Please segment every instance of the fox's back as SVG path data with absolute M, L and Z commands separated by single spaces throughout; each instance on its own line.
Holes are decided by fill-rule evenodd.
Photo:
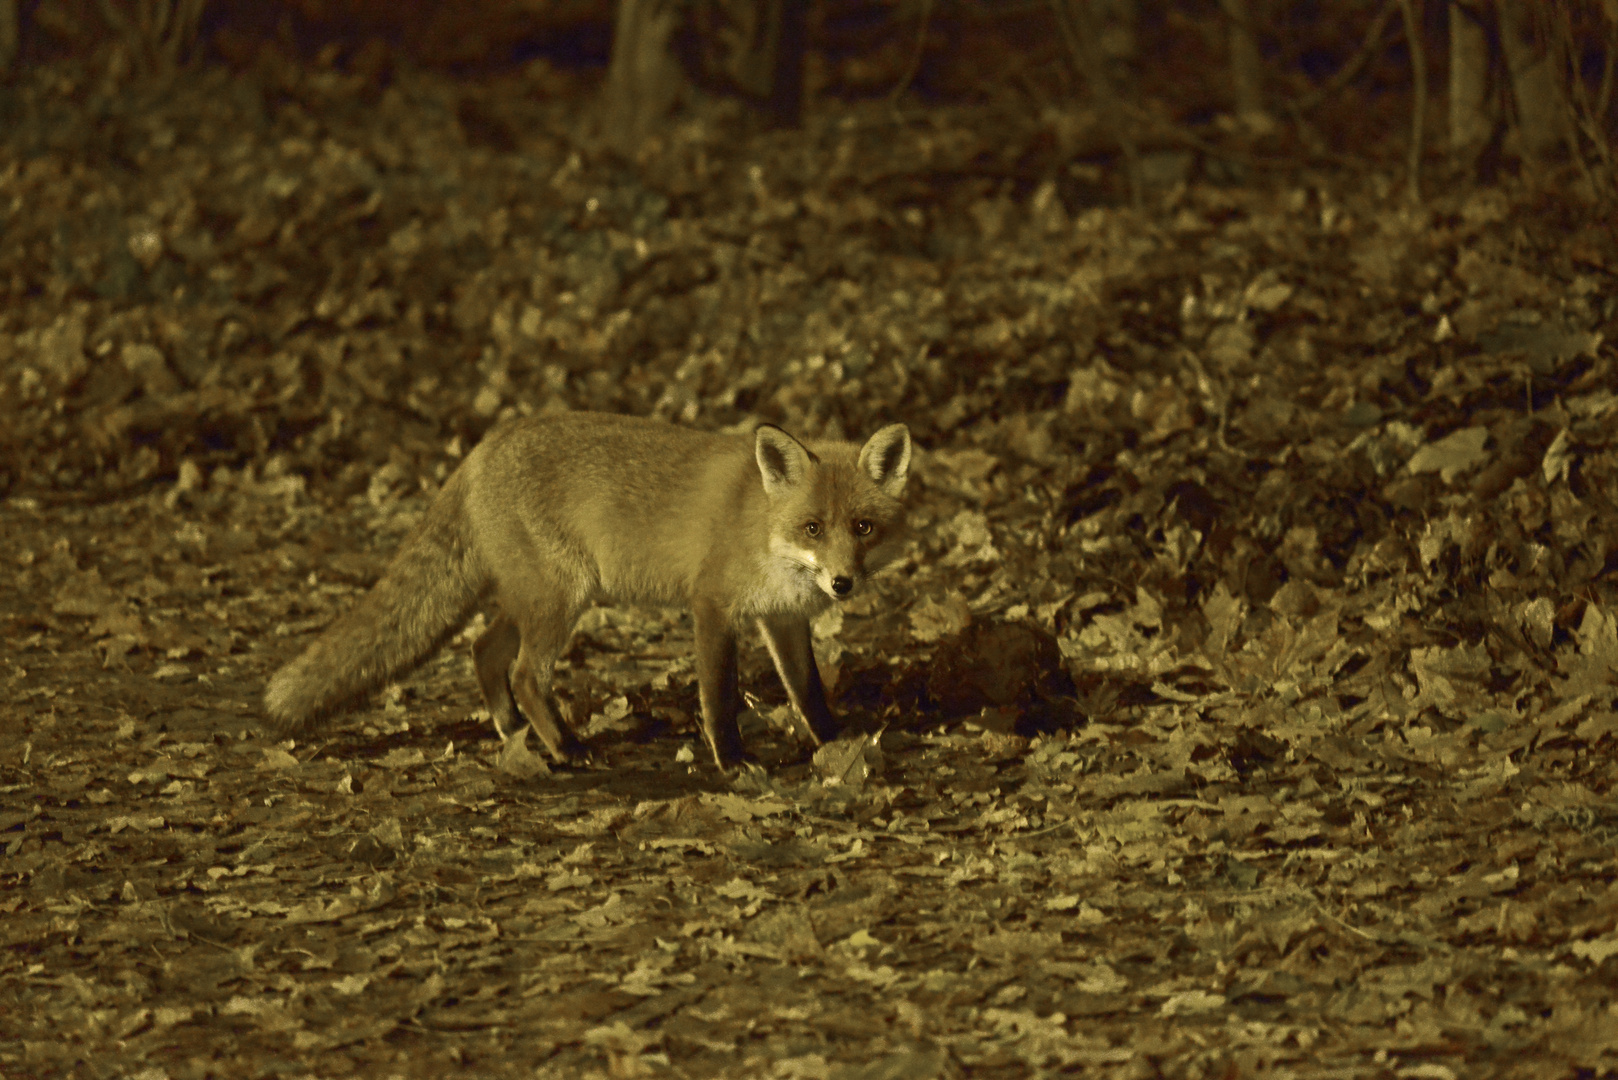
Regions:
M 590 413 L 568 413 L 518 421 L 494 430 L 466 461 L 468 512 L 474 543 L 495 568 L 513 567 L 533 558 L 586 576 L 599 592 L 620 600 L 684 600 L 717 541 L 732 542 L 750 531 L 761 493 L 750 490 L 748 480 L 756 474 L 750 441 L 744 437 L 702 432 L 642 418 Z

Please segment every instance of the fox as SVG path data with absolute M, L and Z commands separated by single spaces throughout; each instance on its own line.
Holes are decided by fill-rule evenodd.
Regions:
M 269 680 L 263 701 L 273 731 L 298 734 L 418 667 L 464 626 L 476 609 L 491 608 L 492 619 L 471 649 L 482 700 L 502 741 L 530 727 L 556 763 L 583 766 L 594 755 L 570 728 L 551 689 L 555 662 L 566 649 L 579 616 L 593 603 L 683 605 L 693 614 L 700 729 L 716 765 L 725 773 L 757 766 L 739 731 L 738 636 L 750 623 L 757 627 L 788 696 L 798 732 L 820 746 L 839 733 L 812 650 L 810 619 L 858 595 L 872 574 L 895 561 L 905 537 L 904 493 L 913 456 L 909 429 L 899 422 L 882 427 L 860 445 L 842 441 L 802 441 L 777 426 L 761 423 L 751 435 L 710 433 L 646 418 L 574 411 L 520 419 L 495 427 L 452 473 L 371 591 Z

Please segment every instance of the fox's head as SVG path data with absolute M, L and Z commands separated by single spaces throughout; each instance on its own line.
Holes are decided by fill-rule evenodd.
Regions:
M 861 448 L 849 443 L 818 444 L 814 452 L 780 428 L 764 424 L 756 431 L 756 457 L 769 503 L 770 549 L 772 557 L 831 599 L 844 601 L 854 595 L 863 579 L 897 556 L 902 541 L 903 509 L 900 499 L 906 483 L 911 456 L 909 431 L 904 424 L 892 424 L 876 432 Z

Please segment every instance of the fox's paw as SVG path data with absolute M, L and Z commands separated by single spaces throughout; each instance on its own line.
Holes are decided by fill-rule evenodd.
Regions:
M 580 741 L 575 740 L 572 744 L 564 746 L 552 753 L 558 763 L 577 768 L 589 768 L 597 763 L 596 755 L 588 745 Z
M 552 722 L 548 724 L 524 724 L 524 730 L 532 728 L 554 763 L 574 767 L 587 767 L 593 763 L 594 755 L 590 747 L 579 739 L 567 725 Z
M 560 765 L 581 768 L 590 767 L 595 761 L 595 755 L 590 746 L 583 742 L 569 729 L 558 725 L 557 730 L 548 739 L 543 731 L 539 733 L 553 761 Z
M 499 770 L 511 776 L 524 780 L 549 774 L 551 770 L 544 757 L 528 749 L 528 729 L 522 728 L 504 741 L 497 762 Z
M 503 713 L 492 713 L 491 720 L 497 736 L 503 742 L 507 741 L 529 726 L 525 718 L 517 717 L 508 711 Z
M 745 760 L 725 771 L 725 775 L 732 790 L 740 794 L 749 795 L 763 795 L 777 792 L 767 770 L 760 762 L 748 755 Z
M 545 745 L 545 755 L 534 754 L 527 749 L 529 727 L 525 725 L 516 729 L 511 735 L 504 738 L 499 761 L 503 770 L 519 776 L 548 774 L 551 770 L 545 759 L 546 754 L 558 765 L 575 768 L 585 768 L 595 764 L 595 756 L 587 745 L 572 737 L 560 745 Z
M 759 777 L 767 775 L 767 771 L 759 759 L 749 752 L 739 750 L 722 758 L 716 757 L 716 765 L 725 776 L 733 778 L 748 775 Z

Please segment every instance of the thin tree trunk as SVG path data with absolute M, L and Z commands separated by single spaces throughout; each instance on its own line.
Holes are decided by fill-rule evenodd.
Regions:
M 1515 140 L 1520 154 L 1526 161 L 1542 161 L 1552 156 L 1561 146 L 1570 142 L 1570 115 L 1548 53 L 1536 34 L 1529 0 L 1496 0 L 1500 18 L 1500 39 L 1511 81 L 1516 110 Z
M 1262 133 L 1273 129 L 1274 123 L 1265 108 L 1262 84 L 1262 59 L 1254 34 L 1248 0 L 1219 0 L 1228 21 L 1228 38 L 1235 111 L 1238 119 L 1255 132 Z
M 803 68 L 809 0 L 764 0 L 752 14 L 757 21 L 751 27 L 753 32 L 734 44 L 734 53 L 728 61 L 732 79 L 746 94 L 763 103 L 775 122 L 784 126 L 795 126 L 801 117 Z
M 20 46 L 19 9 L 17 0 L 0 0 L 0 77 L 7 75 L 16 59 Z
M 1461 0 L 1450 0 L 1448 27 L 1449 40 L 1448 147 L 1452 166 L 1459 170 L 1469 170 L 1489 138 L 1493 125 L 1488 105 L 1489 47 L 1486 32 L 1476 7 Z
M 658 123 L 671 112 L 683 88 L 683 75 L 669 45 L 680 16 L 677 0 L 619 0 L 605 92 L 604 120 L 608 137 L 621 152 L 633 154 Z
M 807 44 L 808 0 L 776 0 L 779 10 L 768 108 L 776 123 L 784 127 L 796 127 L 802 119 L 804 67 Z
M 1428 93 L 1425 49 L 1420 29 L 1420 22 L 1414 0 L 1400 0 L 1410 55 L 1414 86 L 1407 177 L 1409 197 L 1414 201 L 1420 202 L 1420 168 L 1425 142 L 1424 128 Z
M 1101 32 L 1097 26 L 1091 0 L 1052 0 L 1058 25 L 1067 43 L 1075 65 L 1089 85 L 1099 114 L 1122 152 L 1133 205 L 1140 207 L 1142 198 L 1138 148 L 1129 119 L 1124 113 L 1101 43 Z

